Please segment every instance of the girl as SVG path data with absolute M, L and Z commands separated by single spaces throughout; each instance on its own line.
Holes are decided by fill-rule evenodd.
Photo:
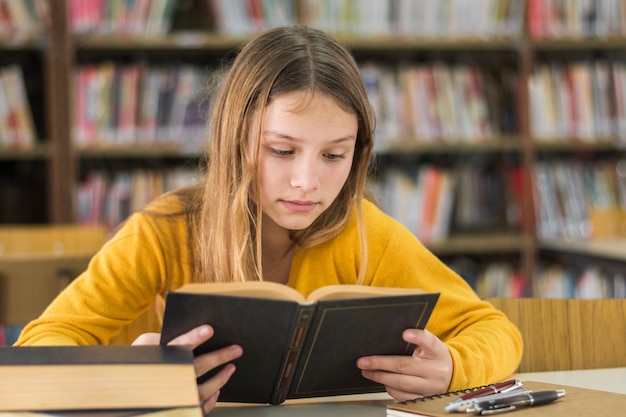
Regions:
M 142 211 L 134 214 L 94 257 L 89 266 L 40 316 L 26 327 L 16 345 L 103 344 L 149 307 L 154 298 L 191 281 L 269 280 L 289 285 L 306 295 L 316 288 L 331 284 L 353 284 L 418 288 L 442 294 L 426 330 L 406 329 L 402 338 L 417 346 L 412 356 L 377 356 L 360 358 L 356 363 L 365 377 L 385 385 L 389 394 L 399 401 L 494 382 L 511 374 L 519 364 L 523 343 L 516 327 L 488 303 L 480 300 L 466 282 L 430 253 L 413 234 L 365 198 L 366 179 L 373 148 L 373 118 L 359 70 L 349 52 L 327 34 L 307 27 L 284 27 L 262 33 L 241 50 L 225 78 L 212 113 L 205 177 L 200 185 L 164 195 Z M 220 372 L 198 387 L 205 412 L 209 412 L 218 400 L 219 390 L 236 370 L 231 361 L 246 353 L 238 346 L 230 346 L 195 358 L 198 375 L 228 362 Z M 196 346 L 213 336 L 213 328 L 206 324 L 176 338 L 172 343 Z M 133 344 L 158 344 L 159 334 L 143 334 Z

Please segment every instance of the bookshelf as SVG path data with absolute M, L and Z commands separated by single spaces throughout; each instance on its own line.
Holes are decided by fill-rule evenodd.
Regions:
M 478 224 L 460 222 L 453 209 L 445 237 L 424 243 L 453 266 L 459 258 L 508 263 L 530 288 L 536 270 L 546 258 L 542 238 L 535 230 L 538 219 L 535 166 L 545 161 L 598 160 L 624 157 L 624 145 L 615 139 L 625 132 L 595 133 L 584 141 L 570 135 L 538 137 L 534 130 L 532 92 L 528 84 L 539 66 L 558 62 L 565 65 L 587 57 L 625 63 L 623 46 L 626 42 L 625 20 L 611 33 L 581 31 L 551 30 L 546 23 L 538 33 L 536 21 L 547 21 L 558 13 L 547 13 L 558 3 L 547 0 L 484 2 L 503 7 L 498 14 L 473 15 L 486 8 L 468 6 L 468 2 L 437 1 L 420 11 L 416 2 L 394 1 L 399 18 L 393 27 L 388 19 L 371 20 L 358 9 L 348 9 L 354 1 L 334 2 L 336 16 L 351 16 L 355 20 L 343 25 L 340 19 L 323 19 L 322 1 L 275 0 L 273 12 L 261 11 L 267 22 L 291 24 L 298 21 L 331 30 L 351 49 L 360 65 L 388 73 L 373 73 L 378 82 L 391 73 L 399 90 L 407 91 L 403 82 L 413 82 L 406 73 L 434 70 L 451 78 L 479 76 L 487 86 L 497 74 L 507 74 L 500 87 L 489 90 L 507 94 L 498 98 L 483 96 L 492 112 L 499 101 L 507 112 L 486 134 L 457 130 L 442 136 L 420 137 L 419 126 L 409 125 L 387 136 L 377 152 L 374 176 L 382 178 L 395 168 L 415 182 L 419 166 L 432 165 L 456 176 L 456 187 L 471 190 L 464 198 L 473 198 L 471 188 L 460 186 L 460 178 L 494 183 L 493 189 L 479 191 L 498 198 L 478 203 L 478 212 L 495 206 L 493 218 Z M 46 201 L 35 214 L 18 219 L 23 222 L 56 223 L 78 223 L 85 209 L 78 208 L 77 199 L 94 200 L 82 185 L 96 174 L 122 173 L 131 177 L 137 170 L 186 167 L 192 170 L 200 153 L 199 145 L 185 147 L 175 143 L 99 143 L 86 146 L 76 145 L 74 76 L 78 71 L 91 65 L 133 66 L 146 62 L 148 67 L 191 64 L 210 72 L 242 45 L 263 22 L 250 18 L 242 24 L 233 13 L 220 20 L 219 4 L 232 4 L 232 11 L 246 2 L 199 1 L 172 1 L 171 16 L 153 34 L 138 30 L 143 26 L 130 23 L 125 30 L 113 18 L 97 31 L 98 19 L 83 19 L 76 33 L 66 9 L 74 7 L 81 1 L 42 1 L 46 6 L 47 35 L 26 40 L 0 41 L 1 65 L 6 51 L 19 63 L 21 57 L 35 57 L 42 85 L 31 93 L 34 110 L 38 134 L 36 145 L 28 149 L 0 148 L 0 172 L 23 172 L 23 165 L 36 167 L 27 179 L 36 182 L 36 196 Z M 384 8 L 390 1 L 371 2 L 380 17 L 391 13 Z M 379 125 L 398 128 L 398 124 L 379 116 Z M 622 0 L 609 0 L 612 6 L 626 8 Z M 15 221 L 0 212 L 0 224 Z M 144 181 L 154 184 L 166 181 L 160 177 Z M 570 246 L 559 246 L 557 251 L 570 252 Z M 109 218 L 109 222 L 118 221 L 123 215 Z M 484 23 L 470 25 L 464 21 Z
M 3 222 L 42 222 L 47 220 L 45 211 L 46 197 L 53 184 L 45 178 L 50 173 L 47 163 L 50 153 L 50 144 L 47 127 L 45 99 L 47 84 L 42 80 L 46 73 L 45 48 L 40 40 L 40 29 L 34 26 L 37 17 L 34 13 L 23 13 L 21 20 L 13 21 L 9 27 L 0 15 L 0 202 L 0 217 Z M 17 2 L 8 8 L 19 8 Z

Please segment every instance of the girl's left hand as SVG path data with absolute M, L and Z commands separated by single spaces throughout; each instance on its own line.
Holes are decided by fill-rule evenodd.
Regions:
M 414 329 L 408 329 L 403 332 L 403 339 L 408 342 L 417 345 L 412 356 L 374 356 L 362 357 L 357 360 L 357 365 L 362 371 L 364 377 L 384 385 L 388 393 L 397 401 L 406 401 L 419 397 L 443 393 L 447 391 L 452 377 L 453 365 L 452 358 L 447 347 L 438 337 L 426 330 Z

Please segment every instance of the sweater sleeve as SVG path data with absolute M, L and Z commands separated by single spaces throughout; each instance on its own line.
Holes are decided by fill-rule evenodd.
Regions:
M 390 231 L 384 239 L 375 238 L 370 240 L 376 249 L 369 252 L 376 257 L 370 264 L 376 266 L 370 285 L 378 285 L 420 288 L 428 292 L 439 292 L 440 298 L 426 328 L 436 335 L 447 345 L 453 360 L 453 374 L 449 390 L 456 390 L 496 382 L 512 374 L 518 366 L 521 359 L 523 344 L 519 330 L 503 313 L 497 310 L 489 303 L 480 299 L 466 281 L 448 267 L 422 245 L 412 233 L 395 221 L 389 221 L 386 227 L 381 230 Z
M 189 268 L 184 266 L 186 262 L 185 253 L 177 245 L 186 238 L 176 235 L 185 228 L 168 217 L 139 212 L 133 215 L 91 260 L 86 270 L 55 298 L 40 317 L 27 324 L 15 345 L 74 345 L 105 344 L 124 327 L 146 310 L 158 294 L 164 294 L 167 289 L 178 287 L 188 278 Z

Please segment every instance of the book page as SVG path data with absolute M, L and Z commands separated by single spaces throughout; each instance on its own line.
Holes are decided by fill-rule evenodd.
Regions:
M 286 285 L 268 281 L 248 281 L 244 282 L 229 282 L 207 283 L 194 283 L 186 284 L 176 290 L 178 292 L 208 294 L 219 294 L 237 296 L 301 302 L 305 301 L 304 297 L 296 290 Z
M 355 285 L 349 285 L 332 285 L 319 288 L 315 290 L 308 296 L 308 300 L 314 301 L 321 300 L 329 300 L 338 299 L 357 298 L 376 297 L 394 295 L 419 294 L 424 292 L 423 290 L 415 288 L 375 287 L 377 286 Z

